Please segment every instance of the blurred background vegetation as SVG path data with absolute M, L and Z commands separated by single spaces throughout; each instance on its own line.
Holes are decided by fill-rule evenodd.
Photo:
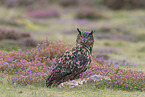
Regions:
M 145 0 L 0 0 L 0 50 L 4 50 L 9 51 L 21 49 L 26 50 L 36 46 L 38 41 L 40 42 L 47 38 L 52 41 L 60 40 L 67 44 L 75 45 L 75 41 L 77 33 L 76 28 L 80 28 L 82 31 L 87 30 L 95 30 L 94 37 L 95 35 L 95 43 L 93 53 L 96 57 L 102 57 L 109 62 L 108 60 L 113 59 L 117 64 L 118 60 L 122 60 L 122 62 L 126 62 L 127 66 L 119 65 L 123 68 L 130 68 L 143 71 L 145 70 L 144 64 L 145 64 L 145 33 Z M 129 65 L 130 61 L 131 63 L 136 65 Z

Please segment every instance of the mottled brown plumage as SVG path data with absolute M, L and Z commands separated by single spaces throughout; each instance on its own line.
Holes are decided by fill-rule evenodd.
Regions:
M 66 51 L 62 56 L 57 59 L 57 66 L 52 70 L 51 74 L 47 77 L 46 81 L 46 85 L 47 87 L 51 85 L 51 86 L 60 84 L 62 82 L 78 78 L 79 75 L 83 72 L 85 72 L 88 66 L 91 62 L 91 56 L 94 40 L 93 35 L 93 31 L 90 32 L 86 31 L 82 31 L 82 32 L 78 29 L 77 29 L 79 33 L 77 37 L 76 43 L 77 43 L 75 47 L 70 50 Z

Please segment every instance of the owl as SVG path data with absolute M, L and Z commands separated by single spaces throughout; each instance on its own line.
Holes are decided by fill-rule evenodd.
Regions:
M 48 76 L 46 79 L 46 86 L 52 86 L 50 87 L 56 86 L 63 82 L 70 80 L 77 79 L 80 75 L 81 73 L 86 71 L 87 68 L 91 62 L 91 58 L 93 45 L 94 43 L 93 32 L 94 32 L 93 30 L 89 32 L 90 31 L 80 31 L 78 27 L 77 29 L 78 33 L 76 41 L 76 46 L 70 50 L 69 50 L 64 53 L 58 58 L 56 60 L 56 66 Z

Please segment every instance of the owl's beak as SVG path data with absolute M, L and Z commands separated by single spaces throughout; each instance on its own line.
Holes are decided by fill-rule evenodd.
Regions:
M 83 43 L 86 43 L 87 41 L 84 37 L 82 40 Z

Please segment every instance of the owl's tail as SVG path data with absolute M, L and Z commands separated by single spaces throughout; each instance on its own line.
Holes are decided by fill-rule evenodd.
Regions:
M 46 85 L 47 87 L 52 85 L 54 81 L 52 79 L 52 75 L 49 75 L 46 79 Z

